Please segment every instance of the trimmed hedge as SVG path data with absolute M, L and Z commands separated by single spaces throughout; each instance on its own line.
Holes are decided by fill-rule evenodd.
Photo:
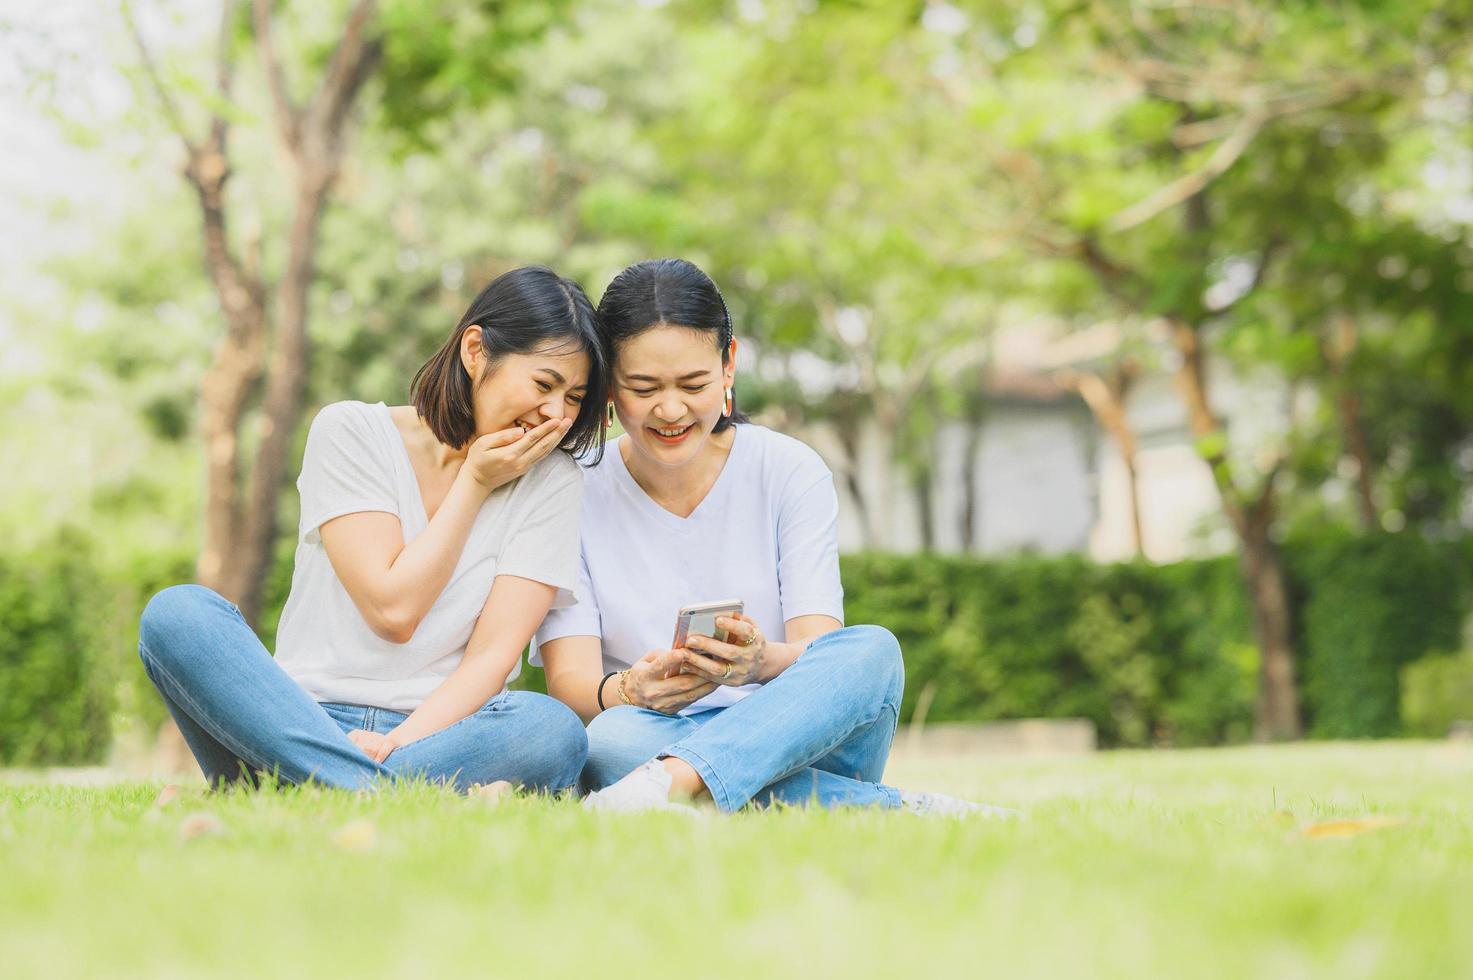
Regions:
M 1251 735 L 1258 658 L 1234 558 L 1221 558 L 1159 566 L 1136 563 L 1096 565 L 1077 557 L 990 559 L 862 554 L 842 558 L 848 622 L 884 624 L 897 634 L 904 650 L 907 674 L 902 720 L 913 721 L 922 703 L 929 721 L 987 720 L 1026 717 L 1087 717 L 1096 723 L 1105 746 L 1206 745 L 1243 741 Z M 68 534 L 27 555 L 0 554 L 0 764 L 85 763 L 104 756 L 112 720 L 122 715 L 150 727 L 165 716 L 136 658 L 137 616 L 150 594 L 189 575 L 190 555 L 163 553 L 141 556 L 127 568 L 98 572 L 84 537 Z M 1299 676 L 1309 733 L 1322 737 L 1376 737 L 1403 733 L 1401 677 L 1407 665 L 1425 656 L 1457 650 L 1467 596 L 1468 543 L 1433 544 L 1411 535 L 1333 536 L 1290 544 L 1285 551 L 1293 591 Z M 262 624 L 268 648 L 290 580 L 291 550 L 283 547 L 272 574 Z M 543 690 L 542 670 L 526 667 L 517 687 Z
M 1289 553 L 1291 576 L 1297 592 L 1296 647 L 1302 667 L 1302 688 L 1310 735 L 1323 738 L 1383 737 L 1403 733 L 1400 683 L 1404 666 L 1432 652 L 1446 653 L 1458 649 L 1465 602 L 1466 580 L 1456 547 L 1434 546 L 1410 535 L 1335 536 Z
M 1103 745 L 1204 745 L 1245 739 L 1251 732 L 1257 661 L 1233 561 L 1225 559 L 1156 567 L 1143 564 L 1094 565 L 1080 558 L 1021 558 L 994 560 L 924 556 L 854 555 L 843 559 L 847 621 L 888 625 L 902 643 L 907 673 L 902 721 L 912 721 L 921 702 L 930 702 L 925 716 L 930 721 L 988 720 L 1027 717 L 1088 717 L 1097 724 Z
M 1457 654 L 1431 655 L 1409 665 L 1402 671 L 1402 714 L 1408 733 L 1437 738 L 1446 737 L 1455 722 L 1473 723 L 1473 653 L 1465 652 Z
M 66 528 L 43 546 L 25 552 L 0 550 L 0 765 L 30 766 L 97 763 L 105 758 L 115 722 L 123 717 L 152 730 L 166 717 L 166 710 L 149 683 L 137 655 L 139 613 L 149 597 L 164 586 L 186 580 L 193 567 L 192 555 L 162 551 L 139 556 L 122 569 L 104 569 L 94 555 L 89 536 Z
M 894 630 L 905 652 L 907 681 L 901 719 L 910 721 L 923 697 L 931 701 L 926 717 L 933 721 L 1075 716 L 1093 719 L 1106 746 L 1204 745 L 1245 740 L 1251 733 L 1259 660 L 1236 560 L 1230 557 L 1157 566 L 1139 564 L 1094 565 L 1077 558 L 1017 558 L 997 560 L 919 556 L 855 555 L 843 559 L 847 622 L 879 622 Z M 1293 595 L 1298 677 L 1308 733 L 1325 738 L 1383 737 L 1404 732 L 1400 714 L 1402 667 L 1428 654 L 1456 649 L 1468 599 L 1463 543 L 1433 544 L 1413 535 L 1332 535 L 1288 544 L 1284 550 Z
M 107 638 L 95 613 L 107 609 L 106 593 L 89 570 L 90 556 L 86 539 L 69 532 L 58 537 L 55 549 L 37 556 L 0 552 L 0 762 L 11 765 L 38 765 L 96 760 L 105 751 L 110 735 L 112 701 L 105 655 Z

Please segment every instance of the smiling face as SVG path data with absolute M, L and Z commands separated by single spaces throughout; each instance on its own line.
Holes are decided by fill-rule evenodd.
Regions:
M 466 329 L 461 346 L 462 362 L 472 379 L 476 435 L 484 435 L 516 426 L 528 430 L 549 419 L 576 419 L 587 391 L 590 365 L 588 355 L 574 345 L 564 342 L 555 342 L 529 353 L 503 354 L 491 364 L 481 347 L 481 330 L 477 325 Z
M 710 439 L 712 430 L 724 413 L 725 391 L 734 380 L 734 341 L 723 366 L 722 354 L 713 343 L 713 333 L 679 326 L 661 325 L 643 331 L 619 344 L 615 357 L 613 400 L 621 424 L 630 437 L 630 450 L 661 466 L 679 467 L 697 458 Z

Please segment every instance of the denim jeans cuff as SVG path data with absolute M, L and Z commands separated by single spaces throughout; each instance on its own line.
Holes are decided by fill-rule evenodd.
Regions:
M 660 758 L 673 756 L 686 762 L 694 768 L 701 777 L 718 808 L 723 812 L 733 812 L 745 804 L 745 799 L 732 806 L 732 797 L 709 762 L 698 754 L 676 743 L 658 754 Z

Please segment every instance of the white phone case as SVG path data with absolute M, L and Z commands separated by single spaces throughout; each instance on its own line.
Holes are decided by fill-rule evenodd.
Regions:
M 673 649 L 678 649 L 684 646 L 687 638 L 691 635 L 703 635 L 710 636 L 720 642 L 727 642 L 726 630 L 717 628 L 715 622 L 718 617 L 730 617 L 743 612 L 744 604 L 741 600 L 724 600 L 685 606 L 678 612 Z

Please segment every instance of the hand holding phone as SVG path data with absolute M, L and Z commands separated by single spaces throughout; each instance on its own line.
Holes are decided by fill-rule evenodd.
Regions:
M 726 630 L 716 627 L 717 617 L 731 618 L 745 611 L 743 600 L 723 600 L 684 606 L 678 613 L 672 649 L 682 649 L 690 635 L 705 635 L 724 643 L 728 642 Z
M 685 670 L 688 650 L 651 650 L 631 666 L 626 673 L 626 694 L 631 704 L 670 715 L 676 714 L 715 689 L 716 684 L 703 677 L 689 676 Z
M 694 635 L 705 635 L 722 642 L 727 642 L 727 631 L 716 626 L 716 618 L 721 617 L 731 617 L 744 611 L 743 600 L 722 600 L 684 606 L 678 612 L 672 648 L 677 650 L 685 648 L 688 637 Z M 674 673 L 688 673 L 683 666 Z

